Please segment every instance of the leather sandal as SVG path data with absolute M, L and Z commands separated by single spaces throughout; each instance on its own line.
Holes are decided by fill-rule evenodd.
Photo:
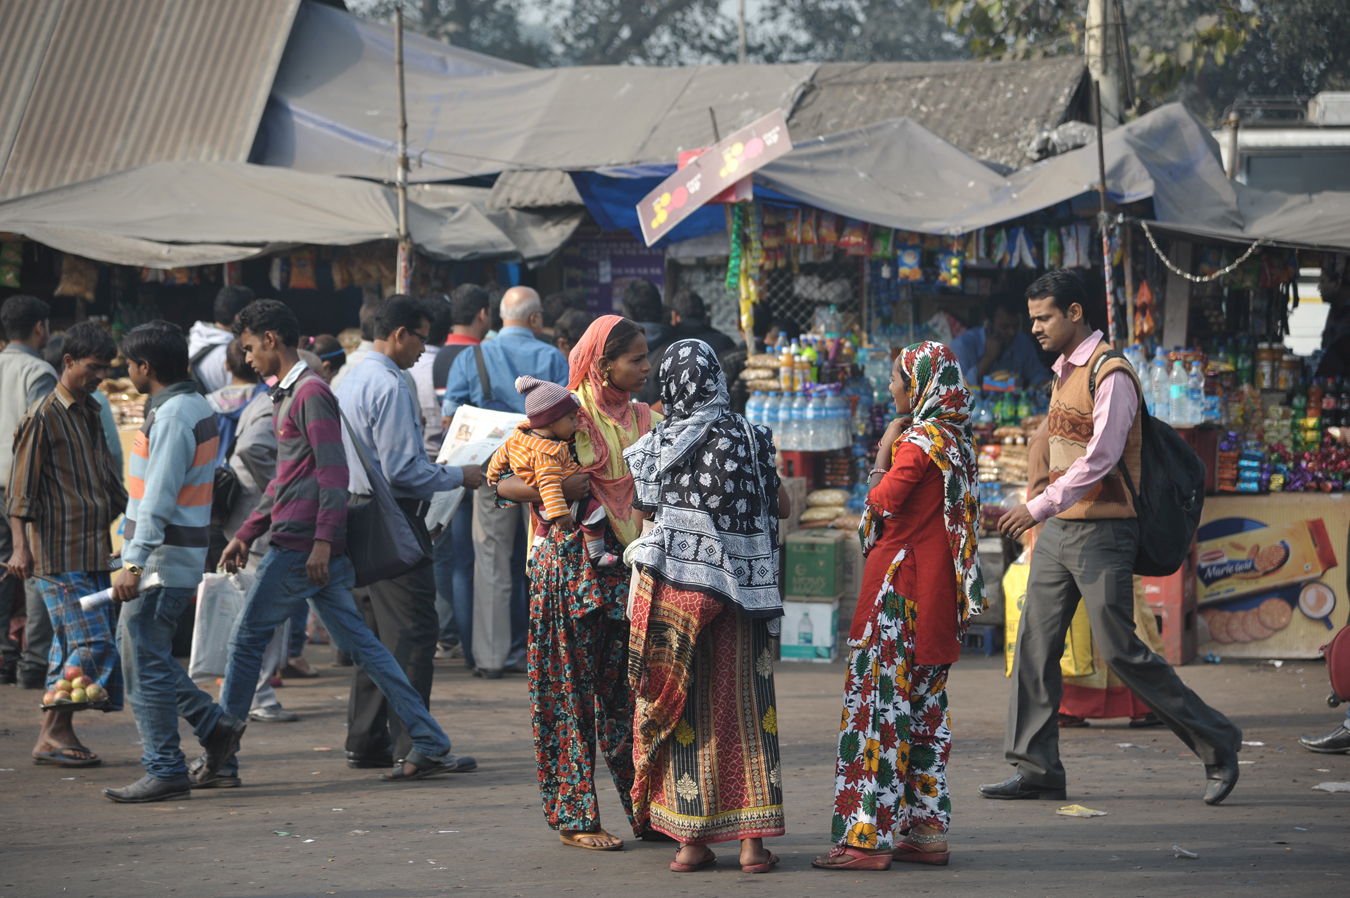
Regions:
M 925 851 L 915 845 L 902 842 L 896 846 L 892 853 L 893 860 L 897 862 L 944 866 L 949 864 L 950 857 L 950 851 L 933 852 Z
M 624 847 L 623 841 L 613 836 L 602 828 L 592 831 L 559 831 L 560 841 L 566 846 L 599 851 L 621 851 Z M 617 844 L 606 846 L 589 844 L 581 840 L 589 838 L 605 837 L 617 840 Z
M 762 863 L 754 864 L 742 864 L 741 869 L 743 873 L 752 874 L 762 874 L 770 872 L 779 863 L 780 858 L 771 852 L 768 852 L 768 860 Z
M 828 870 L 867 870 L 882 871 L 889 870 L 893 859 L 890 853 L 871 855 L 862 850 L 849 846 L 840 846 L 832 851 L 826 858 L 816 858 L 812 863 L 813 867 Z M 840 863 L 822 863 L 822 861 L 838 857 L 847 857 L 851 860 Z
M 710 868 L 716 865 L 716 855 L 709 849 L 705 858 L 696 864 L 684 864 L 677 861 L 672 861 L 670 865 L 671 872 L 684 873 L 691 873 Z

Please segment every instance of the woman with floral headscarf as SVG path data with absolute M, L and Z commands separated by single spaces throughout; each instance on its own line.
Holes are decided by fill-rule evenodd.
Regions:
M 630 792 L 634 777 L 632 746 L 634 704 L 625 668 L 630 629 L 625 613 L 630 573 L 624 565 L 601 567 L 588 563 L 582 531 L 552 527 L 531 562 L 528 674 L 539 783 L 546 819 L 565 845 L 592 850 L 621 850 L 624 841 L 605 831 L 600 822 L 594 775 L 596 746 L 602 751 L 631 823 Z M 589 482 L 589 491 L 604 507 L 613 531 L 606 534 L 605 552 L 620 555 L 641 530 L 639 515 L 633 508 L 633 482 L 622 453 L 651 429 L 654 416 L 648 406 L 631 398 L 645 383 L 650 372 L 645 334 L 633 321 L 610 314 L 594 321 L 571 352 L 569 387 L 579 402 L 574 450 Z M 511 501 L 540 502 L 539 493 L 514 476 L 499 481 L 498 496 Z M 570 501 L 580 497 L 563 481 L 564 496 Z
M 636 821 L 681 842 L 671 870 L 694 873 L 717 863 L 708 843 L 741 839 L 739 862 L 744 873 L 767 873 L 778 861 L 761 839 L 785 833 L 770 636 L 780 619 L 778 520 L 782 503 L 771 434 L 731 412 L 726 380 L 714 351 L 704 342 L 692 339 L 672 343 L 664 352 L 658 369 L 665 420 L 624 453 L 635 480 L 635 505 L 655 526 L 631 554 L 641 577 L 630 610 L 629 679 L 635 692 L 633 808 Z
M 959 658 L 960 639 L 973 615 L 981 612 L 984 589 L 977 551 L 976 524 L 978 520 L 977 465 L 969 416 L 972 400 L 953 353 L 941 344 L 927 342 L 908 347 L 896 358 L 890 387 L 901 416 L 891 423 L 881 440 L 860 534 L 866 559 L 862 589 L 849 637 L 850 651 L 838 748 L 832 835 L 837 847 L 813 865 L 829 870 L 886 870 L 894 861 L 946 865 L 949 857 L 945 840 L 952 813 L 945 772 L 951 744 L 945 688 L 949 666 Z

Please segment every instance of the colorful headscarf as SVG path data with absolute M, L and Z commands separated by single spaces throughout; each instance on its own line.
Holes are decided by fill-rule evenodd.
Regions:
M 654 515 L 655 529 L 635 554 L 633 560 L 673 586 L 706 594 L 736 605 L 749 617 L 777 618 L 783 613 L 779 591 L 778 486 L 771 433 L 763 427 L 750 427 L 742 416 L 732 412 L 725 376 L 714 351 L 705 342 L 691 338 L 670 344 L 658 366 L 666 419 L 624 453 L 634 478 L 638 504 Z
M 634 485 L 622 452 L 651 430 L 652 413 L 648 404 L 632 401 L 630 394 L 605 383 L 599 364 L 611 331 L 624 318 L 609 314 L 593 322 L 569 355 L 570 372 L 568 386 L 576 395 L 582 406 L 578 414 L 576 445 L 578 459 L 591 478 L 591 492 L 602 504 L 620 542 L 626 546 L 640 535 L 633 508 Z
M 959 629 L 963 635 L 972 617 L 983 611 L 984 584 L 977 548 L 977 529 L 980 513 L 977 460 L 970 417 L 973 397 L 964 380 L 957 360 L 950 348 L 930 341 L 908 346 L 901 354 L 902 369 L 910 379 L 912 426 L 905 430 L 895 443 L 910 442 L 921 448 L 942 472 L 944 483 L 944 519 L 956 571 Z

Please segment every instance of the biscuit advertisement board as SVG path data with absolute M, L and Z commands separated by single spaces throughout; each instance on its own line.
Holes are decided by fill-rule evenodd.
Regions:
M 1260 496 L 1208 496 L 1197 537 L 1198 655 L 1267 658 L 1315 658 L 1319 648 L 1346 622 L 1348 613 L 1346 568 L 1350 551 L 1350 503 L 1343 494 L 1275 494 Z

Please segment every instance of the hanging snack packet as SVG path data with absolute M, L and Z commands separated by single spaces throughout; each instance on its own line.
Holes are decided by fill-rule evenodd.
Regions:
M 792 245 L 797 245 L 803 242 L 801 238 L 802 232 L 803 210 L 799 208 L 795 208 L 789 212 L 786 219 L 785 232 L 785 239 L 787 244 Z
M 938 279 L 940 284 L 954 289 L 961 287 L 961 274 L 963 262 L 963 255 L 958 251 L 943 251 L 939 257 L 939 274 Z
M 290 259 L 291 272 L 289 285 L 290 289 L 317 289 L 315 270 L 315 253 L 311 250 L 303 250 L 291 254 Z
M 813 209 L 802 210 L 800 238 L 800 244 L 814 246 L 819 242 L 817 231 L 817 210 Z
M 817 243 L 829 246 L 833 246 L 839 244 L 839 216 L 833 213 L 821 211 L 818 215 Z
M 1057 269 L 1063 267 L 1063 249 L 1057 227 L 1048 227 L 1045 232 L 1043 256 L 1047 269 Z
M 921 268 L 922 254 L 922 246 L 918 236 L 909 232 L 901 232 L 896 235 L 897 243 L 897 280 L 904 282 L 922 281 L 923 277 Z
M 1004 229 L 999 229 L 994 235 L 989 254 L 989 261 L 996 266 L 1003 267 L 1007 265 L 1009 252 L 1008 239 L 1008 232 Z
M 964 236 L 962 247 L 965 259 L 972 263 L 977 263 L 981 258 L 979 251 L 979 232 L 970 232 Z
M 876 258 L 888 258 L 894 254 L 894 230 L 888 227 L 874 226 L 871 230 L 871 257 Z
M 15 288 L 20 287 L 20 282 L 22 266 L 22 244 L 15 242 L 0 243 L 0 286 Z
M 1202 251 L 1198 265 L 1198 274 L 1202 276 L 1212 275 L 1224 267 L 1222 248 L 1217 246 L 1209 246 Z
M 841 249 L 845 249 L 850 255 L 857 255 L 869 248 L 866 226 L 863 222 L 855 219 L 846 219 L 845 224 L 840 234 L 838 245 Z

